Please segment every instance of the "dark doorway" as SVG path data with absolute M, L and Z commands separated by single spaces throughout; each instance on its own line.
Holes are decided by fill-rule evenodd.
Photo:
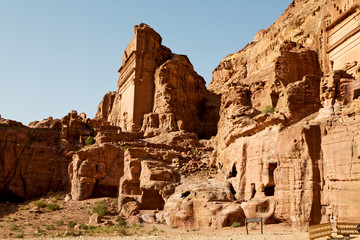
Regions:
M 355 91 L 354 89 L 354 95 L 353 99 L 357 99 L 360 95 L 360 89 L 356 89 Z
M 268 196 L 274 196 L 275 190 L 275 186 L 266 186 L 264 190 L 265 195 Z
M 277 166 L 277 163 L 269 163 L 268 167 L 269 181 L 268 183 L 265 187 L 264 192 L 266 196 L 274 196 L 275 190 L 274 172 Z
M 251 186 L 251 198 L 250 199 L 254 198 L 255 194 L 256 194 L 256 190 L 255 183 L 252 183 Z
M 234 162 L 230 175 L 232 177 L 236 177 L 237 175 L 236 165 Z

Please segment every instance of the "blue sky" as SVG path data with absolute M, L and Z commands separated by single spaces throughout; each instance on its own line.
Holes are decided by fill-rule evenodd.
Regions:
M 0 113 L 2 117 L 28 123 L 34 120 L 41 120 L 50 116 L 61 118 L 72 110 L 85 113 L 90 117 L 94 117 L 99 103 L 106 92 L 116 89 L 118 75 L 117 71 L 121 64 L 122 53 L 133 36 L 133 26 L 143 22 L 148 24 L 162 36 L 164 45 L 168 47 L 175 53 L 187 55 L 198 73 L 209 83 L 211 79 L 213 70 L 226 55 L 237 51 L 253 40 L 257 31 L 271 25 L 282 13 L 292 1 L 288 0 L 260 0 L 256 1 L 234 0 L 229 1 L 207 0 L 184 0 L 180 1 L 160 0 L 135 0 L 129 1 L 113 0 L 0 0 Z

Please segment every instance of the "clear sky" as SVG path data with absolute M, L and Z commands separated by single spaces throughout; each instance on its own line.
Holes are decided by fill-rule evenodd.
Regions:
M 271 25 L 282 13 L 292 1 L 288 0 L 259 0 L 255 1 L 243 0 L 183 0 L 179 1 L 165 0 L 8 0 L 0 0 L 0 114 L 5 118 L 20 121 L 26 124 L 34 120 L 41 120 L 50 116 L 61 118 L 72 110 L 86 113 L 88 117 L 94 117 L 99 103 L 108 91 L 116 90 L 118 74 L 123 51 L 133 36 L 133 26 L 143 22 L 155 29 L 163 37 L 163 45 L 167 46 L 175 53 L 187 55 L 198 73 L 209 83 L 212 76 L 212 71 L 226 55 L 238 51 L 253 39 L 257 31 Z

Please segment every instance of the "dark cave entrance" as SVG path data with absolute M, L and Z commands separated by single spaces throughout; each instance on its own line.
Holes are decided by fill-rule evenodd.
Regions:
M 236 168 L 236 164 L 234 163 L 230 173 L 230 177 L 236 177 L 238 172 L 237 172 Z
M 277 163 L 269 163 L 268 167 L 268 171 L 269 181 L 267 185 L 265 186 L 264 191 L 265 195 L 268 196 L 274 196 L 275 192 L 275 185 L 274 176 L 274 172 L 277 167 Z
M 358 98 L 360 95 L 360 89 L 356 89 L 355 91 L 354 89 L 354 93 L 353 100 Z
M 254 198 L 256 193 L 256 190 L 255 183 L 251 183 L 251 195 L 250 199 Z
M 114 198 L 118 196 L 118 187 L 116 186 L 107 186 L 101 185 L 98 179 L 97 179 L 95 183 L 91 197 L 92 198 L 108 197 L 112 197 Z
M 266 186 L 264 190 L 265 195 L 268 196 L 274 196 L 275 190 L 275 186 Z
M 0 203 L 7 202 L 7 201 L 13 203 L 22 203 L 26 200 L 16 195 L 11 191 L 7 191 L 1 194 L 0 195 Z

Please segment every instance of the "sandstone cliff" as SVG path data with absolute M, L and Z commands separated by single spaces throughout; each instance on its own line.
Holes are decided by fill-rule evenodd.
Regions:
M 56 191 L 65 190 L 68 185 L 67 168 L 68 163 L 63 155 L 59 146 L 59 132 L 54 130 L 45 130 L 37 129 L 33 130 L 23 126 L 10 126 L 0 123 L 0 200 L 13 200 L 28 199 L 41 196 L 51 191 Z
M 206 89 L 204 79 L 197 74 L 189 60 L 186 56 L 174 54 L 171 50 L 161 44 L 162 39 L 159 34 L 146 24 L 141 24 L 134 27 L 134 37 L 127 47 L 124 53 L 122 65 L 119 71 L 118 89 L 116 93 L 110 92 L 105 95 L 98 108 L 97 117 L 113 125 L 120 126 L 123 131 L 142 131 L 145 137 L 152 137 L 171 132 L 183 130 L 191 133 L 195 133 L 202 137 L 209 138 L 216 134 L 219 103 L 219 97 L 211 93 Z M 211 119 L 215 121 L 205 121 Z
M 269 28 L 259 31 L 253 42 L 238 52 L 227 56 L 214 71 L 209 89 L 221 95 L 220 120 L 218 124 L 218 133 L 214 142 L 218 164 L 222 167 L 227 179 L 233 184 L 236 199 L 240 199 L 246 217 L 264 217 L 267 222 L 280 221 L 289 222 L 299 229 L 304 229 L 309 224 L 333 221 L 354 221 L 359 211 L 356 198 L 360 192 L 353 187 L 359 185 L 357 169 L 359 162 L 357 149 L 358 119 L 356 112 L 356 91 L 357 81 L 344 71 L 329 71 L 327 50 L 325 33 L 331 9 L 342 1 L 320 1 L 294 1 L 280 18 Z M 354 102 L 353 107 L 346 104 Z M 341 198 L 335 191 L 343 194 Z M 347 209 L 345 205 L 354 207 Z
M 134 27 L 134 37 L 125 49 L 120 69 L 117 92 L 108 92 L 99 105 L 96 118 L 90 119 L 74 111 L 60 120 L 50 118 L 30 124 L 28 128 L 17 122 L 0 119 L 0 196 L 23 198 L 35 197 L 50 191 L 69 189 L 74 200 L 103 196 L 118 197 L 119 215 L 149 222 L 164 222 L 186 228 L 199 227 L 224 227 L 251 217 L 263 217 L 266 223 L 286 222 L 299 229 L 305 229 L 308 225 L 332 221 L 355 222 L 360 213 L 358 199 L 360 195 L 359 167 L 360 87 L 354 63 L 334 59 L 330 51 L 346 42 L 348 35 L 339 37 L 330 49 L 332 31 L 341 21 L 358 13 L 359 5 L 344 5 L 344 12 L 340 8 L 344 2 L 340 0 L 295 0 L 274 24 L 256 35 L 254 41 L 238 52 L 227 56 L 214 71 L 212 80 L 207 90 L 203 78 L 197 74 L 188 57 L 175 54 L 161 43 L 161 36 L 145 23 Z M 87 137 L 94 137 L 95 144 L 84 147 Z M 140 211 L 153 210 L 151 217 Z M 341 61 L 345 67 L 337 69 Z
M 70 183 L 68 173 L 68 165 L 71 160 L 71 151 L 77 150 L 83 146 L 85 139 L 91 135 L 91 121 L 87 119 L 85 114 L 78 115 L 76 111 L 73 111 L 61 119 L 54 119 L 51 117 L 42 121 L 36 121 L 29 124 L 29 127 L 24 126 L 20 123 L 13 121 L 0 118 L 0 192 L 1 200 L 18 200 L 29 199 L 45 195 L 49 192 L 68 190 L 70 189 Z

